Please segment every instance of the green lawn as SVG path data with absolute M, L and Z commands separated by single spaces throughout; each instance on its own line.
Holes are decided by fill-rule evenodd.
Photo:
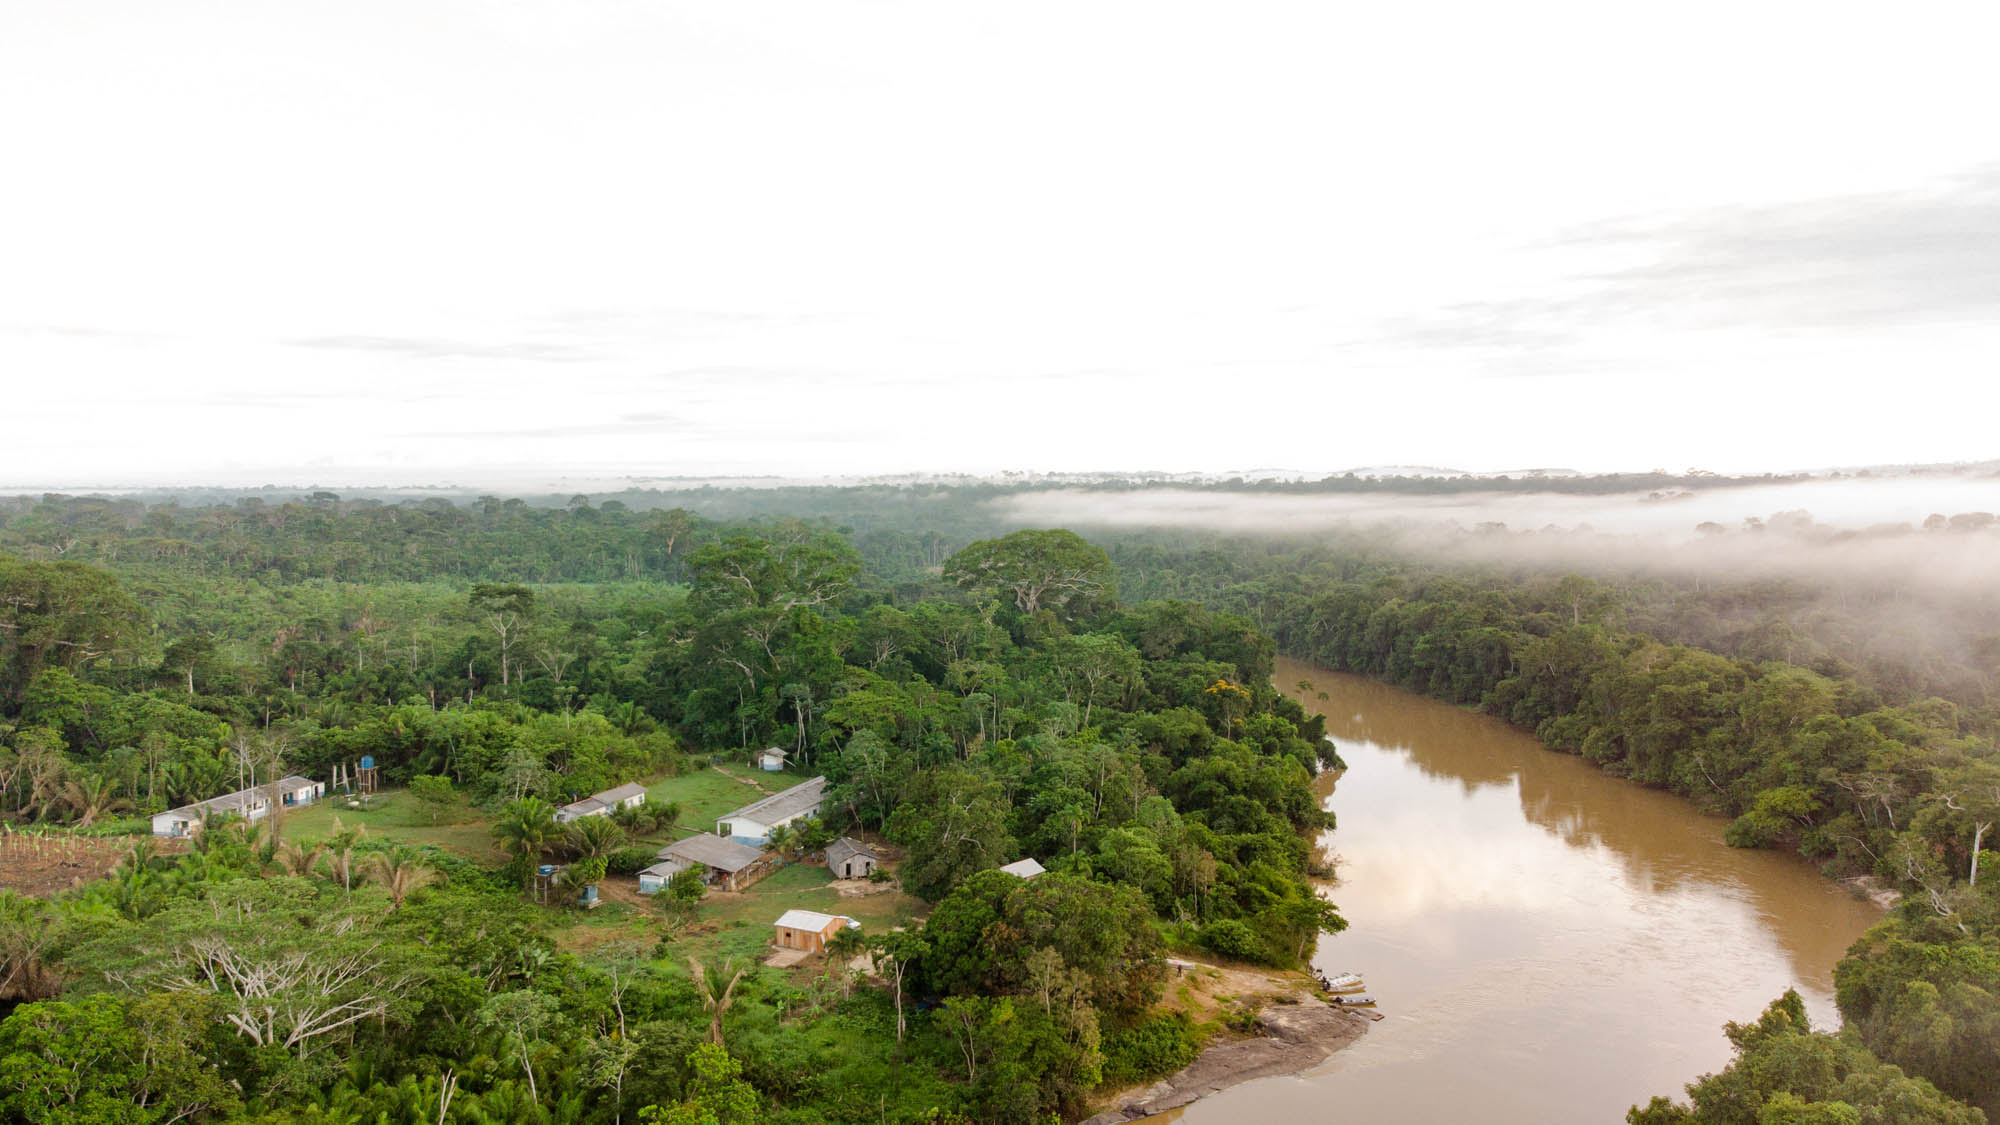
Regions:
M 713 831 L 715 821 L 722 814 L 744 806 L 760 798 L 758 791 L 716 768 L 705 768 L 657 782 L 648 787 L 648 800 L 655 803 L 677 801 L 683 808 L 681 823 L 687 827 Z
M 308 806 L 285 812 L 283 831 L 288 840 L 324 839 L 333 833 L 336 818 L 342 828 L 362 827 L 369 837 L 419 845 L 431 844 L 476 861 L 498 864 L 506 859 L 491 840 L 489 818 L 463 800 L 437 817 L 440 823 L 431 824 L 431 810 L 402 790 L 383 790 L 372 796 L 366 809 L 349 808 L 345 795 L 336 794 Z

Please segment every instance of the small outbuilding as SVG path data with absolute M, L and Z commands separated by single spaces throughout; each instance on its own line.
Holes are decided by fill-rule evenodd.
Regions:
M 866 878 L 878 868 L 878 857 L 863 844 L 848 837 L 841 837 L 826 847 L 825 854 L 827 867 L 834 877 L 842 879 Z
M 637 873 L 639 894 L 646 895 L 661 893 L 671 879 L 689 866 L 686 862 L 668 859 L 643 869 Z
M 1029 857 L 998 867 L 999 871 L 1026 879 L 1031 879 L 1045 872 L 1045 868 L 1034 858 Z
M 828 940 L 843 929 L 859 929 L 859 921 L 845 916 L 828 915 L 812 911 L 793 909 L 785 912 L 774 924 L 776 932 L 775 942 L 782 948 L 804 950 L 810 952 L 823 952 Z
M 781 748 L 773 746 L 757 752 L 752 761 L 758 769 L 769 772 L 778 772 L 784 769 L 788 756 L 787 752 Z

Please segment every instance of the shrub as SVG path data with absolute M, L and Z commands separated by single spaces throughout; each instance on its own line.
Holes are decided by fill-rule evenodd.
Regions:
M 656 849 L 646 846 L 633 845 L 620 848 L 608 857 L 607 869 L 610 874 L 619 875 L 635 875 L 640 871 L 656 863 Z
M 1202 929 L 1199 941 L 1203 947 L 1219 955 L 1238 960 L 1260 962 L 1269 960 L 1270 954 L 1262 939 L 1244 922 L 1234 919 L 1223 919 L 1208 924 Z
M 1112 1084 L 1128 1084 L 1173 1073 L 1188 1065 L 1198 1053 L 1201 1037 L 1184 1012 L 1174 1012 L 1141 1021 L 1129 1027 L 1113 1027 L 1105 1032 L 1102 1042 L 1104 1080 Z

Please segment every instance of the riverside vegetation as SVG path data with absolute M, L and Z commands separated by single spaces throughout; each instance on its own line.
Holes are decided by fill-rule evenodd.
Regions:
M 186 927 L 217 918 L 221 893 L 334 894 L 327 882 L 277 877 L 264 840 L 127 872 L 49 904 L 9 899 L 6 980 L 59 992 L 8 1019 L 10 1066 L 87 1019 L 82 1010 L 14 1022 L 46 1004 L 95 1004 L 131 1045 L 224 1077 L 213 1107 L 272 1116 L 434 1112 L 443 1083 L 463 1084 L 452 1112 L 508 1120 L 536 1072 L 550 1119 L 588 1120 L 647 1104 L 692 1114 L 872 1120 L 955 1114 L 998 1121 L 1073 1109 L 1096 1082 L 1168 1070 L 1192 1053 L 1192 1030 L 1148 1009 L 1154 949 L 1179 945 L 1282 966 L 1334 919 L 1301 879 L 1319 813 L 1303 783 L 1319 730 L 1266 685 L 1271 648 L 1499 714 L 1633 782 L 1667 788 L 1731 820 L 1731 844 L 1796 849 L 1836 875 L 1867 874 L 1906 893 L 1837 971 L 1842 1031 L 1812 1031 L 1794 997 L 1728 1029 L 1737 1063 L 1632 1113 L 1635 1122 L 1975 1121 L 2000 1108 L 2000 910 L 1981 858 L 2000 818 L 1990 594 L 1972 598 L 1939 649 L 1883 651 L 1806 581 L 1695 582 L 1419 560 L 1374 540 L 1104 533 L 1112 564 L 1060 532 L 1007 540 L 986 501 L 1004 488 L 682 493 L 687 503 L 754 523 L 575 499 L 566 507 L 304 499 L 197 507 L 56 497 L 15 503 L 0 526 L 1 584 L 47 592 L 6 603 L 7 793 L 18 816 L 88 821 L 90 797 L 157 803 L 166 766 L 233 777 L 239 731 L 273 731 L 303 767 L 371 748 L 397 778 L 440 774 L 487 803 L 524 786 L 559 795 L 720 748 L 784 741 L 834 779 L 841 817 L 906 844 L 905 885 L 938 902 L 925 929 L 881 940 L 878 967 L 907 966 L 906 989 L 861 989 L 809 1020 L 769 971 L 746 976 L 733 997 L 700 990 L 666 957 L 635 975 L 553 950 L 548 912 L 521 904 L 508 875 L 472 869 L 346 926 L 366 935 L 432 922 L 409 946 L 461 970 L 455 1001 L 400 1002 L 336 1032 L 341 1052 L 251 1050 L 222 1015 L 134 976 L 100 932 L 172 946 L 132 885 L 156 879 Z M 984 871 L 1014 846 L 1059 873 L 1046 886 L 1129 920 L 1125 952 L 1081 950 Z M 476 918 L 486 953 L 435 950 L 440 914 Z M 1991 519 L 1938 517 L 1938 527 L 1988 535 Z M 628 1048 L 650 1050 L 639 1066 L 597 1067 Z M 721 1051 L 694 1045 L 710 1022 L 726 1031 Z M 1020 565 L 1065 582 L 1007 581 Z M 818 520 L 770 520 L 775 504 Z

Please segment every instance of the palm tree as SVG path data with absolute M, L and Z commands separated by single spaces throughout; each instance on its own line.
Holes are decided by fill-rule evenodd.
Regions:
M 369 869 L 388 890 L 392 904 L 391 914 L 399 910 L 407 896 L 416 890 L 442 880 L 443 874 L 430 865 L 421 851 L 406 845 L 397 845 L 388 850 L 368 857 Z
M 59 799 L 78 816 L 77 827 L 88 828 L 100 814 L 127 803 L 116 796 L 116 784 L 112 779 L 90 775 L 72 776 L 63 783 Z
M 352 853 L 355 846 L 366 833 L 365 826 L 357 826 L 351 829 L 344 829 L 336 816 L 333 822 L 334 831 L 324 845 L 328 850 L 328 861 L 334 875 L 340 879 L 345 893 L 351 894 L 353 876 L 357 867 Z
M 556 836 L 558 827 L 552 806 L 538 798 L 530 796 L 510 803 L 500 819 L 493 825 L 492 832 L 507 852 L 523 866 L 523 890 L 529 886 L 532 867 L 545 848 Z
M 791 852 L 797 841 L 797 832 L 790 825 L 777 825 L 770 829 L 766 841 L 767 846 L 777 851 L 783 857 L 789 859 Z
M 138 837 L 130 846 L 123 860 L 123 865 L 136 873 L 150 870 L 158 849 L 157 838 L 150 836 Z
M 626 842 L 627 836 L 625 829 L 606 816 L 587 816 L 564 825 L 564 841 L 580 858 L 586 860 L 609 856 Z
M 747 970 L 738 969 L 718 991 L 713 991 L 702 964 L 698 959 L 690 958 L 689 962 L 696 989 L 711 1017 L 708 1041 L 718 1046 L 724 1045 L 721 1027 L 723 1017 L 733 1004 L 734 990 Z M 721 971 L 728 974 L 733 962 L 725 959 Z
M 300 842 L 286 841 L 278 846 L 274 853 L 275 860 L 289 875 L 302 877 L 312 874 L 326 849 L 325 842 L 314 842 L 309 848 Z

